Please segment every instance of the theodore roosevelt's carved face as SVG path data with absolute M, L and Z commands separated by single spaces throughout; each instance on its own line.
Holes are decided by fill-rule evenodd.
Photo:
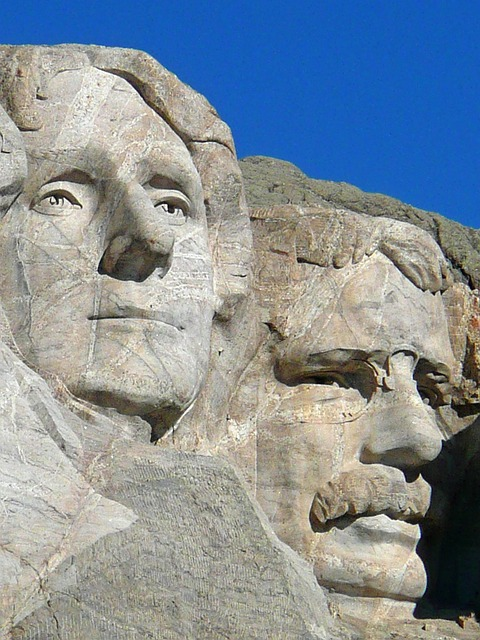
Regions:
M 435 409 L 445 401 L 453 359 L 441 297 L 418 289 L 383 255 L 378 254 L 338 270 L 300 263 L 294 282 L 296 294 L 288 308 L 276 307 L 281 316 L 283 338 L 276 347 L 271 377 L 266 385 L 257 424 L 256 494 L 279 537 L 312 563 L 319 583 L 340 594 L 415 601 L 424 593 L 426 582 L 424 567 L 415 550 L 420 534 L 418 523 L 429 509 L 430 488 L 421 475 L 421 466 L 438 456 L 443 438 L 436 422 Z M 278 327 L 278 317 L 270 320 Z
M 212 279 L 201 181 L 185 144 L 124 79 L 92 68 L 60 73 L 48 84 L 48 99 L 36 102 L 43 125 L 39 131 L 24 132 L 30 169 L 23 192 L 1 223 L 0 242 L 3 257 L 0 284 L 2 301 L 17 344 L 25 358 L 38 368 L 59 375 L 73 394 L 99 405 L 115 407 L 121 412 L 149 417 L 160 432 L 175 422 L 196 397 L 206 372 L 212 315 Z

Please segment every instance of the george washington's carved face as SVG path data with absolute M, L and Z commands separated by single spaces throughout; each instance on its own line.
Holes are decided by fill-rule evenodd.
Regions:
M 280 538 L 312 563 L 319 583 L 340 594 L 415 601 L 423 594 L 426 584 L 425 571 L 415 549 L 421 533 L 418 524 L 424 516 L 430 503 L 430 488 L 421 475 L 422 465 L 434 459 L 441 450 L 442 439 L 434 410 L 445 402 L 453 359 L 441 297 L 416 288 L 386 257 L 376 254 L 360 263 L 337 269 L 300 264 L 295 283 L 298 296 L 288 309 L 281 309 L 284 337 L 277 346 L 272 379 L 268 382 L 258 421 L 256 473 L 257 496 Z
M 0 243 L 2 254 L 0 293 L 17 345 L 26 359 L 41 369 L 59 375 L 73 394 L 101 405 L 114 407 L 122 412 L 150 417 L 160 431 L 175 422 L 195 398 L 206 374 L 213 306 L 211 267 L 201 181 L 185 144 L 124 79 L 92 68 L 59 73 L 48 85 L 48 100 L 36 101 L 43 125 L 41 130 L 23 133 L 30 167 L 24 191 L 0 224 Z

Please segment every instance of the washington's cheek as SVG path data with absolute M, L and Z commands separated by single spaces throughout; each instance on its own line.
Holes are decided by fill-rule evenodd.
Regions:
M 25 233 L 19 236 L 17 243 L 18 261 L 25 287 L 25 307 L 28 311 L 28 319 L 25 325 L 29 327 L 29 336 L 34 359 L 40 366 L 57 372 L 56 361 L 62 367 L 69 352 L 72 365 L 76 366 L 77 361 L 85 361 L 90 328 L 87 319 L 91 309 L 97 287 L 98 273 L 94 268 L 87 248 L 81 245 L 75 246 L 72 240 L 56 224 L 42 221 L 42 225 L 37 222 L 37 228 L 25 224 Z
M 162 283 L 162 287 L 171 300 L 190 301 L 204 306 L 212 312 L 214 302 L 213 297 L 213 287 L 212 260 L 207 243 L 207 232 L 200 223 L 191 221 L 175 230 L 175 241 L 173 258 L 170 270 Z
M 91 270 L 88 254 L 81 246 L 75 246 L 72 239 L 54 221 L 21 209 L 12 212 L 13 220 L 6 219 L 0 238 L 0 246 L 3 255 L 9 255 L 9 260 L 3 262 L 0 280 L 2 303 L 17 343 L 24 356 L 38 366 L 58 373 L 57 361 L 60 369 L 68 358 L 66 354 L 70 353 L 72 357 L 69 366 L 85 353 L 83 349 L 78 350 L 89 330 L 85 318 L 94 296 L 96 271 Z

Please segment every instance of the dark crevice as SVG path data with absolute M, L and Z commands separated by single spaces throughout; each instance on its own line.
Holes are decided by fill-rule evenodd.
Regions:
M 425 468 L 423 474 L 433 489 L 430 511 L 422 525 L 422 535 L 417 551 L 424 563 L 427 574 L 427 591 L 418 604 L 415 613 L 416 618 L 431 618 L 455 620 L 462 616 L 471 616 L 479 618 L 480 612 L 480 421 L 477 420 L 471 427 L 453 437 L 444 447 L 439 457 Z

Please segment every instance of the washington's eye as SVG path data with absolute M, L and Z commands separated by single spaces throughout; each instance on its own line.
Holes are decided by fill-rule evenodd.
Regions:
M 56 190 L 39 196 L 34 202 L 32 207 L 34 211 L 46 215 L 67 215 L 73 211 L 81 209 L 83 207 L 74 195 L 66 191 L 60 191 Z
M 162 202 L 155 206 L 162 210 L 166 214 L 170 216 L 174 217 L 178 219 L 185 218 L 185 213 L 182 207 L 170 202 Z
M 66 197 L 62 195 L 56 194 L 55 194 L 48 197 L 48 204 L 52 206 L 57 206 L 64 207 L 67 202 L 68 202 Z
M 180 225 L 185 223 L 192 207 L 189 198 L 181 191 L 177 189 L 159 188 L 152 187 L 151 183 L 144 186 L 155 208 L 166 222 L 173 225 Z

